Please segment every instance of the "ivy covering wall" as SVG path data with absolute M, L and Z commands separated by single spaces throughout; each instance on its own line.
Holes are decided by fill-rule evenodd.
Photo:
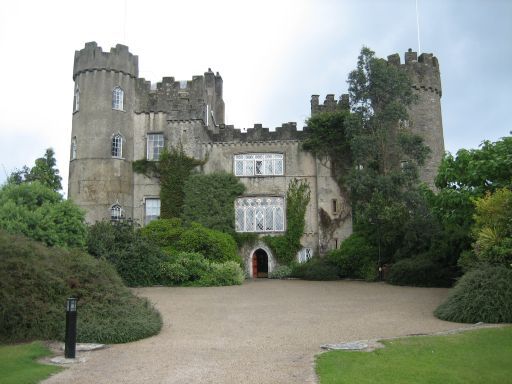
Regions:
M 295 258 L 297 253 L 302 247 L 300 240 L 304 232 L 305 224 L 305 213 L 310 200 L 310 187 L 306 180 L 293 179 L 289 184 L 286 199 L 286 212 L 287 224 L 285 234 L 280 236 L 266 236 L 264 239 L 265 243 L 270 247 L 279 263 L 285 265 L 290 264 Z

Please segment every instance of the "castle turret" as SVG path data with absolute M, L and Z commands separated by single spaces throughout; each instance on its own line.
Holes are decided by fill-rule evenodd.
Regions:
M 136 108 L 136 100 L 135 87 L 138 74 L 138 58 L 130 53 L 127 47 L 119 44 L 106 53 L 94 42 L 90 42 L 81 50 L 75 52 L 73 76 L 75 87 L 75 99 L 73 107 L 71 155 L 69 171 L 69 197 L 86 211 L 86 221 L 91 222 L 113 216 L 132 217 L 133 205 L 132 189 L 133 131 L 133 112 Z
M 419 56 L 410 49 L 405 54 L 405 63 L 400 65 L 400 58 L 398 54 L 388 56 L 388 62 L 402 67 L 407 73 L 417 96 L 417 102 L 412 105 L 409 110 L 409 120 L 408 125 L 411 130 L 422 137 L 425 143 L 431 150 L 430 156 L 426 161 L 425 165 L 420 169 L 420 178 L 432 187 L 434 186 L 434 182 L 439 166 L 444 154 L 444 141 L 441 108 L 441 101 L 442 91 L 439 64 L 437 58 L 430 53 L 424 53 Z

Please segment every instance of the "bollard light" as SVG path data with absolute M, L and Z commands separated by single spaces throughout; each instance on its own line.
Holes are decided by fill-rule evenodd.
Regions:
M 77 308 L 77 298 L 68 298 L 66 306 L 66 322 L 65 345 L 65 358 L 69 358 L 74 359 L 76 352 L 76 338 Z

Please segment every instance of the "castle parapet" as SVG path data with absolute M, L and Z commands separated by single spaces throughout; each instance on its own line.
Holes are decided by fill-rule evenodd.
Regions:
M 73 74 L 73 80 L 80 74 L 84 72 L 96 70 L 105 70 L 119 72 L 126 74 L 132 77 L 138 77 L 138 56 L 131 54 L 126 45 L 117 44 L 115 48 L 111 48 L 110 52 L 103 52 L 101 47 L 98 47 L 97 42 L 88 42 L 83 49 L 75 52 Z
M 297 125 L 295 122 L 283 123 L 281 127 L 277 127 L 274 132 L 260 124 L 256 124 L 251 128 L 247 128 L 245 131 L 240 129 L 235 128 L 231 125 L 219 125 L 218 133 L 210 133 L 210 138 L 213 143 L 230 142 L 261 142 L 284 141 L 302 140 L 305 137 L 306 131 L 297 130 Z
M 344 110 L 349 110 L 349 98 L 348 94 L 341 95 L 339 100 L 335 100 L 335 96 L 332 94 L 327 94 L 324 103 L 322 104 L 319 103 L 319 95 L 311 95 L 311 115 L 322 112 L 332 112 Z

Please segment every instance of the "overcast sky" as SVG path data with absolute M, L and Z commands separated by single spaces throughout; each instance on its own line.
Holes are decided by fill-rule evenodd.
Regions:
M 311 94 L 319 94 L 322 102 L 326 94 L 347 93 L 346 76 L 355 66 L 362 45 L 370 47 L 382 58 L 397 52 L 402 56 L 409 47 L 418 52 L 418 41 L 415 0 L 305 0 L 211 1 L 187 0 L 177 1 L 139 0 L 35 1 L 10 0 L 0 2 L 0 73 L 2 77 L 0 88 L 0 183 L 5 182 L 6 174 L 25 165 L 31 165 L 49 146 L 54 148 L 66 193 L 70 143 L 73 93 L 72 75 L 74 51 L 83 48 L 86 42 L 95 41 L 106 51 L 119 42 L 128 45 L 132 53 L 139 56 L 139 75 L 154 83 L 168 75 L 182 81 L 203 74 L 209 67 L 223 75 L 226 122 L 240 128 L 259 123 L 271 128 L 293 120 L 301 127 L 309 114 Z M 494 141 L 509 134 L 512 129 L 512 0 L 418 0 L 421 52 L 434 53 L 440 62 L 443 92 L 442 101 L 445 147 L 454 154 L 459 148 L 476 148 L 485 138 Z

